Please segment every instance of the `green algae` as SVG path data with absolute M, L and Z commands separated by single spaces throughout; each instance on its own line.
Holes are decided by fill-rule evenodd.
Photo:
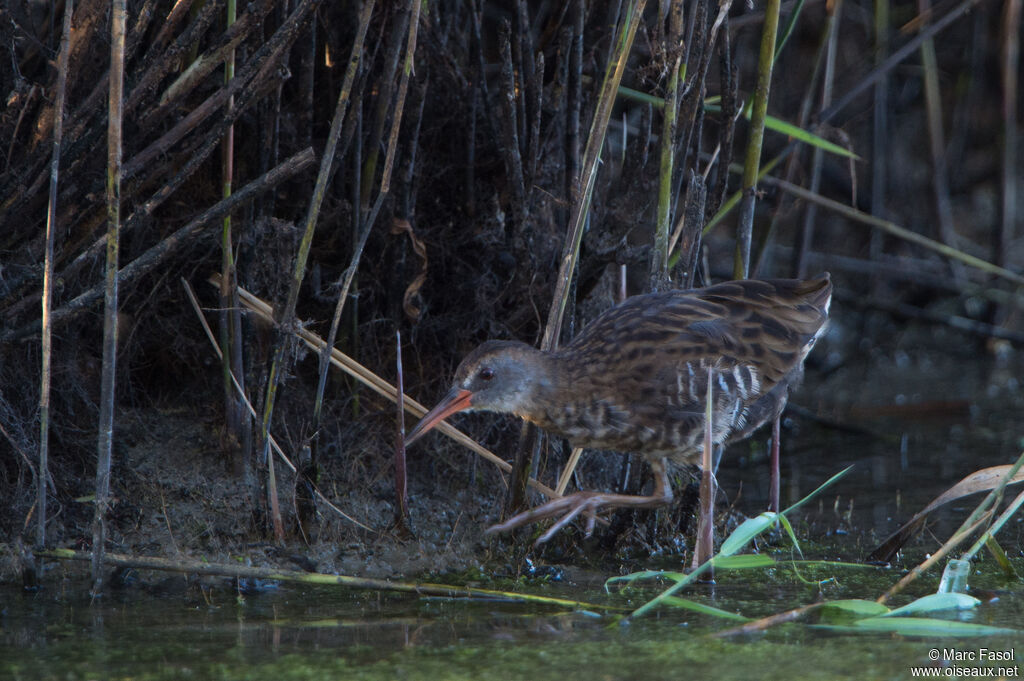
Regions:
M 932 650 L 969 654 L 981 648 L 1024 654 L 1017 638 L 995 634 L 996 628 L 1017 627 L 1024 621 L 1024 590 L 1013 584 L 974 609 L 949 614 L 956 621 L 994 628 L 984 638 L 943 638 L 928 635 L 904 636 L 875 631 L 851 633 L 853 621 L 824 616 L 779 626 L 753 636 L 718 638 L 714 635 L 737 624 L 714 615 L 666 607 L 626 626 L 614 624 L 612 616 L 520 603 L 430 598 L 285 587 L 234 602 L 227 586 L 214 585 L 223 607 L 210 607 L 198 594 L 151 595 L 137 588 L 99 602 L 44 592 L 33 594 L 0 590 L 0 679 L 82 681 L 93 679 L 213 679 L 358 679 L 532 679 L 716 679 L 910 679 L 912 666 L 968 667 L 968 661 L 930 660 Z M 833 579 L 812 587 L 797 580 L 785 566 L 786 551 L 778 551 L 774 568 L 723 573 L 717 585 L 698 584 L 686 592 L 686 598 L 748 617 L 759 617 L 820 600 L 860 599 L 882 592 L 895 578 L 893 569 L 840 569 Z M 562 583 L 559 590 L 583 600 L 641 603 L 660 590 L 656 584 L 607 597 L 598 588 L 583 589 Z M 970 661 L 977 669 L 1016 666 L 1014 661 Z M 909 592 L 890 605 L 894 608 L 915 598 Z

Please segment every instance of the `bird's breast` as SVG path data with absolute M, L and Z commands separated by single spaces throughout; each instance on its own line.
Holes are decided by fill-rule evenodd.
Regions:
M 685 362 L 631 375 L 590 374 L 578 376 L 572 387 L 550 397 L 538 408 L 522 416 L 548 432 L 566 439 L 574 446 L 595 449 L 638 452 L 653 458 L 667 456 L 680 460 L 690 460 L 701 450 L 705 434 L 705 411 L 710 377 L 713 416 L 712 439 L 717 444 L 725 442 L 733 432 L 745 426 L 749 405 L 761 395 L 757 370 L 747 365 L 711 366 L 698 362 Z

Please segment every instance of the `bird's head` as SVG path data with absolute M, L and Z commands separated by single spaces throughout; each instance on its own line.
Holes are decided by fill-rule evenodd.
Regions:
M 549 380 L 543 369 L 545 355 L 531 346 L 514 341 L 488 341 L 479 346 L 463 360 L 456 371 L 452 388 L 442 400 L 428 412 L 408 435 L 404 444 L 408 446 L 450 415 L 462 411 L 489 411 L 525 415 L 538 388 Z

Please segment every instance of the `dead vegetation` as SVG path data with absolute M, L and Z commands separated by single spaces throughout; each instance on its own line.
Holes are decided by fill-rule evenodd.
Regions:
M 288 330 L 290 316 L 380 375 L 394 379 L 395 329 L 402 331 L 406 392 L 429 401 L 439 395 L 460 355 L 487 337 L 541 343 L 568 253 L 575 258 L 564 291 L 565 322 L 553 330 L 565 338 L 625 290 L 728 278 L 733 271 L 736 230 L 750 229 L 749 272 L 760 277 L 832 271 L 845 315 L 858 307 L 954 325 L 1002 349 L 1023 340 L 1014 289 L 1023 260 L 1016 206 L 1019 3 L 974 0 L 927 10 L 895 5 L 887 20 L 872 16 L 872 4 L 835 2 L 782 7 L 768 114 L 817 137 L 807 143 L 767 125 L 763 145 L 751 150 L 745 105 L 753 100 L 764 16 L 761 10 L 706 2 L 646 4 L 611 98 L 602 99 L 602 86 L 637 3 L 626 2 L 368 3 L 256 0 L 226 22 L 226 2 L 128 2 L 122 135 L 119 339 L 115 398 L 121 413 L 187 412 L 210 437 L 188 454 L 189 465 L 227 471 L 241 492 L 236 510 L 250 535 L 367 545 L 388 529 L 394 412 L 386 402 L 347 377 L 330 377 L 321 412 L 317 360 L 291 339 L 239 310 L 236 284 L 271 302 Z M 47 544 L 83 541 L 90 516 L 74 500 L 92 492 L 102 357 L 110 33 L 110 3 L 86 0 L 74 5 L 66 61 L 59 58 L 65 3 L 9 2 L 0 12 L 0 37 L 8 67 L 0 70 L 0 320 L 0 528 L 4 537 L 33 536 L 38 514 L 40 365 L 48 203 L 53 195 L 52 349 Z M 461 521 L 446 503 L 454 495 L 497 513 L 505 487 L 491 465 L 451 452 L 410 461 L 410 488 L 422 527 L 435 522 L 442 537 Z M 239 383 L 259 416 L 251 420 L 187 301 L 181 279 L 191 282 Z M 268 427 L 300 472 L 295 477 L 279 464 L 270 494 L 259 420 L 272 410 Z M 779 179 L 749 188 L 743 221 L 729 208 L 742 180 L 729 167 L 747 162 Z M 516 450 L 513 426 L 471 417 L 468 427 L 500 453 Z M 312 482 L 337 503 L 349 500 L 373 533 L 338 519 L 306 490 Z M 643 485 L 643 476 L 614 459 L 589 469 L 614 484 Z M 551 484 L 569 452 L 552 442 L 537 474 Z M 862 216 L 887 220 L 924 238 L 913 242 L 891 236 Z M 115 438 L 114 488 L 123 492 L 125 457 Z M 614 523 L 635 545 L 653 541 L 645 531 Z M 55 123 L 63 108 L 59 164 L 53 164 Z M 227 275 L 220 293 L 205 282 L 215 271 Z M 841 217 L 827 199 L 857 209 Z M 859 157 L 846 158 L 819 140 L 827 140 Z M 798 201 L 786 182 L 805 188 Z

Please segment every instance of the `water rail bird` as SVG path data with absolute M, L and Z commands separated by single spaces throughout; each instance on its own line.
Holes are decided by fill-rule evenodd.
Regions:
M 699 289 L 668 291 L 634 296 L 602 313 L 565 347 L 549 353 L 515 341 L 486 341 L 467 356 L 457 368 L 451 390 L 408 434 L 406 446 L 414 442 L 447 417 L 459 411 L 487 411 L 517 415 L 577 447 L 641 453 L 654 473 L 654 490 L 647 496 L 585 491 L 553 499 L 487 530 L 504 531 L 548 518 L 559 518 L 537 543 L 547 540 L 574 518 L 583 513 L 590 533 L 597 513 L 612 508 L 650 508 L 669 504 L 673 500 L 666 463 L 698 463 L 703 449 L 708 382 L 712 381 L 712 442 L 717 446 L 741 440 L 782 413 L 790 388 L 801 379 L 805 359 L 827 322 L 832 286 L 828 273 L 809 280 L 746 280 L 725 282 Z

